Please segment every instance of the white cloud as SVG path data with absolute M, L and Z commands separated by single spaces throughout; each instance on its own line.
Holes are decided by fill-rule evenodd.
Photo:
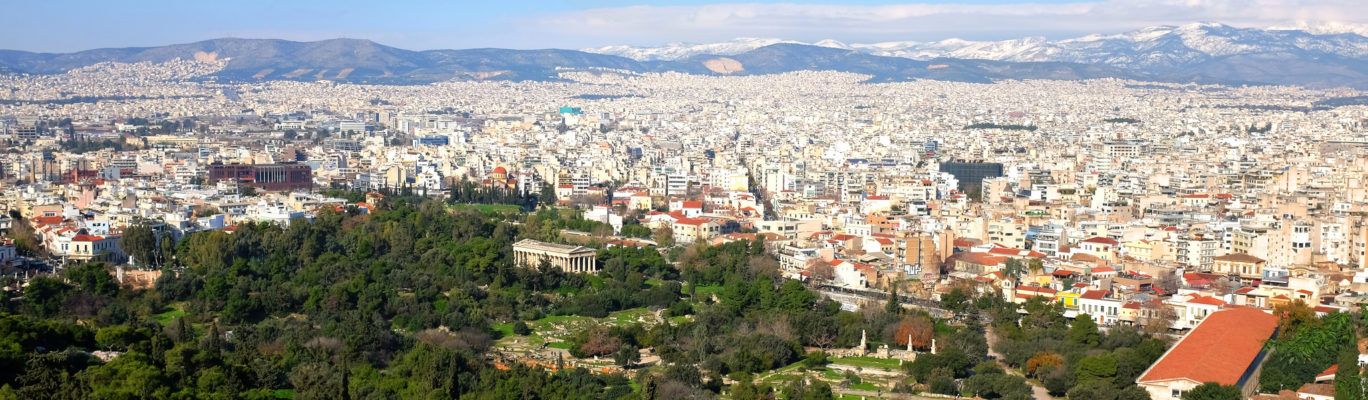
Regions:
M 1368 33 L 1368 13 L 1363 13 L 1363 0 L 1111 0 L 1058 4 L 959 5 L 953 4 L 915 4 L 876 6 L 793 4 L 720 4 L 693 6 L 639 6 L 583 10 L 537 16 L 522 22 L 520 28 L 540 34 L 555 35 L 557 39 L 601 43 L 656 44 L 675 41 L 694 42 L 724 40 L 737 37 L 775 37 L 813 41 L 829 37 L 849 41 L 930 40 L 957 37 L 980 39 L 1004 39 L 1027 35 L 1064 36 L 1082 33 L 1115 33 L 1154 25 L 1212 21 L 1240 27 L 1279 28 L 1303 28 L 1325 33 L 1353 32 Z

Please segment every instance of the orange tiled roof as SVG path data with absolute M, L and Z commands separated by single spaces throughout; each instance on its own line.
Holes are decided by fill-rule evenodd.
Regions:
M 1262 349 L 1265 341 L 1272 336 L 1277 326 L 1277 318 L 1260 310 L 1251 308 L 1238 308 L 1217 312 L 1208 316 L 1194 329 L 1137 380 L 1141 383 L 1180 379 L 1188 379 L 1198 382 L 1215 382 L 1225 385 L 1235 385 Z

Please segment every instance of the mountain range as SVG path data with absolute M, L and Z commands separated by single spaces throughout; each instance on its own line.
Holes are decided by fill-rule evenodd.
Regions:
M 287 80 L 330 80 L 362 83 L 419 84 L 454 79 L 552 80 L 563 69 L 608 69 L 638 72 L 679 72 L 716 75 L 770 74 L 804 70 L 830 70 L 868 74 L 874 82 L 928 79 L 981 82 L 1009 79 L 1082 79 L 1107 77 L 1183 83 L 1277 84 L 1368 89 L 1368 37 L 1352 34 L 1315 34 L 1304 31 L 1239 28 L 1207 22 L 1177 26 L 1157 26 L 1115 35 L 1095 35 L 1063 40 L 1032 38 L 997 41 L 944 40 L 935 42 L 888 42 L 868 44 L 848 44 L 832 40 L 808 43 L 776 39 L 742 39 L 712 44 L 672 44 L 656 47 L 611 46 L 580 50 L 545 49 L 541 50 L 477 49 L 411 51 L 360 39 L 337 39 L 309 42 L 264 39 L 220 39 L 157 47 L 97 49 L 65 54 L 0 50 L 0 73 L 53 74 L 102 62 L 163 62 L 177 59 L 226 60 L 223 68 L 207 78 L 232 81 Z

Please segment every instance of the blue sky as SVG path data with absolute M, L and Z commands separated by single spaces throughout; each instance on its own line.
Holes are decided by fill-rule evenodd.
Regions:
M 1252 27 L 1311 27 L 1319 30 L 1368 32 L 1368 16 L 1361 12 L 1362 0 L 1002 0 L 897 2 L 872 0 L 837 1 L 729 2 L 686 0 L 648 2 L 617 0 L 471 1 L 238 0 L 230 2 L 185 0 L 120 2 L 88 0 L 12 1 L 0 15 L 0 48 L 39 51 L 71 51 L 102 47 L 151 46 L 224 37 L 272 38 L 311 40 L 344 37 L 371 39 L 384 44 L 411 49 L 490 47 L 529 48 L 582 48 L 615 44 L 656 45 L 668 42 L 714 42 L 740 37 L 761 37 L 813 41 L 828 39 L 861 43 L 908 40 L 927 41 L 954 37 L 975 40 L 997 40 L 1033 36 L 1064 38 L 1093 33 L 1117 33 L 1151 25 L 1209 21 Z

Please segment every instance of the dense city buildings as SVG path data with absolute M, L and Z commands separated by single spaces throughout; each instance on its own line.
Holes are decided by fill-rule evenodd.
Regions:
M 228 165 L 210 165 L 208 172 L 208 179 L 212 182 L 228 182 L 272 191 L 309 190 L 313 184 L 311 167 L 307 165 L 283 164 L 266 164 L 256 165 L 230 164 Z
M 782 367 L 707 359 L 686 362 L 714 333 L 694 324 L 721 316 L 792 365 L 803 353 L 853 356 L 844 362 L 890 364 L 880 387 L 841 390 L 852 396 L 930 390 L 935 378 L 942 393 L 971 390 L 969 368 L 938 378 L 907 371 L 947 350 L 944 328 L 981 338 L 1003 329 L 1007 352 L 994 358 L 1021 370 L 1039 351 L 1057 374 L 1031 372 L 1042 390 L 1081 399 L 1094 384 L 1073 380 L 1084 357 L 1139 346 L 1141 334 L 1122 345 L 1083 336 L 1067 345 L 1090 350 L 1057 355 L 1038 349 L 1012 348 L 1030 331 L 1065 344 L 1062 331 L 1144 332 L 1153 361 L 1104 378 L 1107 390 L 1144 390 L 1153 399 L 1177 398 L 1208 382 L 1238 386 L 1241 395 L 1295 393 L 1314 378 L 1267 375 L 1283 360 L 1264 343 L 1280 322 L 1301 309 L 1303 318 L 1338 318 L 1368 306 L 1368 106 L 1326 103 L 1364 95 L 1354 90 L 1142 82 L 1114 79 L 872 82 L 870 76 L 841 72 L 711 76 L 617 70 L 560 70 L 558 82 L 453 80 L 424 85 L 194 79 L 223 68 L 223 60 L 101 64 L 55 75 L 0 75 L 0 271 L 16 295 L 33 279 L 105 261 L 127 287 L 165 284 L 148 276 L 209 270 L 287 276 L 269 268 L 303 268 L 299 280 L 367 270 L 346 287 L 286 291 L 234 284 L 236 277 L 168 288 L 202 297 L 240 295 L 252 300 L 212 305 L 250 310 L 223 321 L 291 321 L 273 302 L 302 304 L 320 315 L 341 315 L 377 281 L 396 281 L 389 299 L 352 318 L 386 335 L 411 335 L 434 349 L 498 342 L 541 368 L 556 364 L 550 353 L 607 372 L 609 352 L 583 353 L 582 333 L 610 328 L 554 325 L 542 318 L 671 321 L 689 333 L 656 354 L 614 337 L 624 361 L 704 367 L 721 388 L 725 371 L 765 372 Z M 922 312 L 939 323 L 921 345 L 898 324 Z M 285 258 L 236 258 L 273 241 L 296 244 Z M 379 318 L 382 312 L 441 310 L 422 318 Z M 752 319 L 750 311 L 793 303 L 805 306 Z M 319 334 L 297 348 L 330 349 L 336 340 Z M 222 258 L 161 256 L 191 248 Z M 991 318 L 1028 315 L 1003 326 L 979 325 Z M 827 310 L 842 317 L 809 321 L 805 312 Z M 206 241 L 244 241 L 222 253 Z M 437 277 L 411 278 L 411 264 Z M 878 331 L 851 331 L 840 326 L 874 326 Z M 264 351 L 286 347 L 274 342 L 256 344 Z

